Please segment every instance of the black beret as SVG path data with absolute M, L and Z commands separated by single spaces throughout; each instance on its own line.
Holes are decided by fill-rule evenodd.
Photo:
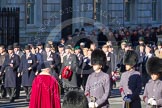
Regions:
M 139 37 L 139 41 L 144 41 L 144 37 Z
M 107 60 L 106 59 L 106 55 L 103 51 L 99 49 L 96 49 L 92 52 L 91 57 L 91 64 L 94 65 L 100 65 L 104 66 L 105 65 Z
M 161 59 L 157 57 L 151 57 L 151 59 L 150 57 L 146 63 L 146 69 L 149 74 L 157 73 L 161 73 L 162 71 L 162 59 Z
M 138 57 L 137 53 L 133 50 L 128 50 L 124 56 L 124 65 L 125 65 L 135 66 L 136 65 L 138 61 Z

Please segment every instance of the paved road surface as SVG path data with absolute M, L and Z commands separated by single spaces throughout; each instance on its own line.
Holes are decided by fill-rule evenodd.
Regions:
M 21 95 L 20 99 L 16 99 L 14 103 L 8 103 L 10 102 L 6 99 L 0 99 L 0 108 L 28 108 L 28 104 L 30 103 L 26 102 L 25 101 L 25 95 L 24 91 L 21 91 Z M 122 108 L 122 97 L 121 99 L 119 91 L 120 90 L 116 89 L 112 91 L 112 95 L 109 99 L 110 104 L 110 108 Z M 142 103 L 142 104 L 143 107 L 141 108 L 145 108 L 143 101 Z

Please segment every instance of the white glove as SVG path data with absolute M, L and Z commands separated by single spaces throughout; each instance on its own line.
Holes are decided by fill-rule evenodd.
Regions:
M 87 58 L 86 60 L 85 58 L 83 62 L 87 62 Z
M 155 105 L 156 107 L 157 103 L 155 100 L 152 100 L 151 105 L 154 106 Z
M 125 96 L 123 100 L 128 103 L 132 102 L 131 101 L 131 99 Z
M 150 100 L 149 98 L 147 103 L 150 104 L 151 104 L 154 99 L 155 98 L 150 98 Z
M 93 108 L 98 107 L 98 104 L 95 102 L 91 102 L 87 105 L 89 105 L 89 108 Z

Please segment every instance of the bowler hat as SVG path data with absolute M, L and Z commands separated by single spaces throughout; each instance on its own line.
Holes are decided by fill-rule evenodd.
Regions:
M 162 46 L 162 42 L 160 41 L 158 41 L 157 44 L 158 46 Z
M 43 43 L 39 42 L 35 45 L 38 46 L 42 46 L 42 44 Z
M 64 48 L 64 45 L 61 44 L 57 46 L 60 48 Z
M 44 61 L 41 66 L 42 69 L 49 68 L 51 68 L 50 64 L 48 63 L 50 62 Z
M 15 48 L 19 48 L 20 47 L 18 43 L 14 43 L 13 46 Z
M 73 48 L 69 45 L 65 46 L 65 49 L 71 49 Z
M 45 47 L 46 48 L 51 48 L 51 45 L 50 44 L 46 44 Z
M 9 50 L 13 50 L 13 46 L 11 45 L 9 45 L 7 49 Z
M 24 49 L 26 50 L 30 50 L 30 46 L 28 45 L 26 45 Z

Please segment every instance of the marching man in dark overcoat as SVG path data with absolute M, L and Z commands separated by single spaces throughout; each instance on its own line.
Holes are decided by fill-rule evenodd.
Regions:
M 58 79 L 58 75 L 60 68 L 59 70 L 61 62 L 61 58 L 60 58 L 59 54 L 52 52 L 51 49 L 52 48 L 50 44 L 46 44 L 45 47 L 45 51 L 41 54 L 43 54 L 43 60 L 44 62 L 48 62 L 50 65 L 52 70 L 51 71 L 51 75 L 52 75 L 57 79 Z
M 36 67 L 37 67 L 36 56 L 30 52 L 30 46 L 26 45 L 25 48 L 25 53 L 21 58 L 21 60 L 19 68 L 19 75 L 21 72 L 22 78 L 22 87 L 23 85 L 27 98 L 26 96 L 26 101 L 29 101 L 30 97 L 31 90 L 32 84 L 33 81 L 35 77 Z
M 78 64 L 78 60 L 76 55 L 71 53 L 72 47 L 70 45 L 66 45 L 68 46 L 65 46 L 65 50 L 66 56 L 63 57 L 63 62 L 62 67 L 61 71 L 62 70 L 60 74 L 59 78 L 61 79 L 62 78 L 64 91 L 65 92 L 69 91 L 70 90 L 78 89 L 77 80 L 77 74 Z M 62 77 L 62 72 L 63 70 L 67 65 L 69 69 L 72 70 L 72 74 L 70 78 L 66 79 L 63 78 Z
M 17 70 L 19 66 L 20 62 L 20 59 L 18 55 L 14 54 L 13 47 L 14 46 L 10 45 L 8 47 L 8 54 L 5 58 L 5 60 L 3 64 L 1 69 L 0 74 L 3 72 L 5 72 L 5 87 L 7 91 L 7 93 L 9 96 L 10 102 L 14 102 L 16 89 L 16 80 Z

